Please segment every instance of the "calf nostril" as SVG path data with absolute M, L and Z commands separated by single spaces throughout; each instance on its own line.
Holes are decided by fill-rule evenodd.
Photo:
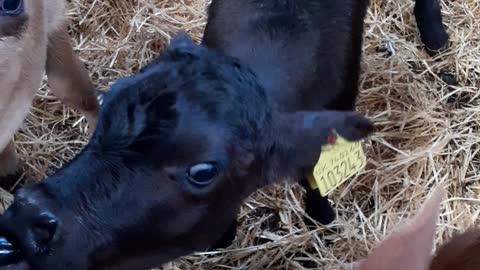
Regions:
M 43 213 L 34 220 L 32 230 L 35 239 L 39 244 L 44 245 L 48 244 L 53 238 L 56 232 L 58 225 L 58 221 L 52 214 L 48 213 Z
M 4 237 L 0 237 L 0 267 L 3 267 L 11 264 L 18 263 L 22 259 L 20 251 L 10 242 L 5 238 Z

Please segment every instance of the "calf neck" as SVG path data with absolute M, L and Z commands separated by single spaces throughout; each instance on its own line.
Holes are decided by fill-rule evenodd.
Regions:
M 223 0 L 225 1 L 213 1 L 209 10 L 209 18 L 203 42 L 209 48 L 234 57 L 253 70 L 268 94 L 274 101 L 278 109 L 285 112 L 329 110 L 354 110 L 358 89 L 362 45 L 364 18 L 368 3 L 366 0 L 354 1 L 248 1 Z M 334 220 L 334 212 L 326 198 L 321 196 L 318 190 L 310 188 L 307 178 L 303 177 L 300 182 L 306 190 L 306 214 L 320 223 L 327 224 Z M 233 236 L 226 235 L 222 245 L 228 245 Z M 300 168 L 307 173 L 311 172 L 313 167 Z M 308 216 L 304 221 L 311 224 Z

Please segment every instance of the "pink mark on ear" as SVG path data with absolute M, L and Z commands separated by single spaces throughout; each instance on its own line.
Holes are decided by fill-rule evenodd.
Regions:
M 336 144 L 337 138 L 337 136 L 335 135 L 329 135 L 328 140 L 327 138 L 327 142 L 329 145 L 333 145 Z

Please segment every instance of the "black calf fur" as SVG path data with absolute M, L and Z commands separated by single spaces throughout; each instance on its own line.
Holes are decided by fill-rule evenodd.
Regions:
M 358 82 L 360 67 L 364 19 L 369 0 L 351 1 L 251 1 L 244 3 L 233 0 L 213 1 L 209 11 L 209 21 L 206 27 L 203 44 L 210 48 L 238 58 L 243 63 L 248 65 L 259 77 L 266 89 L 277 102 L 280 109 L 286 111 L 327 109 L 344 110 L 354 110 L 358 89 Z M 448 37 L 443 27 L 438 0 L 416 0 L 415 12 L 422 39 L 429 53 L 433 54 L 446 47 Z M 300 182 L 306 191 L 305 202 L 307 215 L 322 224 L 329 224 L 335 219 L 335 213 L 327 199 L 319 194 L 318 190 L 312 190 L 306 178 Z M 235 236 L 235 230 L 230 229 L 222 238 L 221 243 L 229 245 Z M 305 218 L 306 224 L 311 225 L 310 219 Z M 308 173 L 313 168 L 305 168 Z
M 422 41 L 425 45 L 427 50 L 430 55 L 433 55 L 442 50 L 446 48 L 448 43 L 448 35 L 445 30 L 443 25 L 441 13 L 440 0 L 416 0 L 415 8 L 414 11 L 417 23 L 420 33 Z
M 280 110 L 287 111 L 334 109 L 335 110 L 354 110 L 357 95 L 362 45 L 364 18 L 368 2 L 364 0 L 300 1 L 248 1 L 225 0 L 213 2 L 209 10 L 209 19 L 202 44 L 212 49 L 237 58 L 255 72 L 268 93 L 274 98 Z M 335 214 L 327 199 L 321 196 L 317 190 L 312 190 L 309 185 L 305 177 L 301 182 L 306 191 L 305 203 L 307 215 L 324 225 L 334 221 Z M 235 235 L 230 232 L 222 238 L 224 243 L 231 241 Z M 304 168 L 304 172 L 311 172 L 313 168 Z M 305 218 L 307 224 L 312 225 L 309 218 Z
M 332 108 L 353 109 L 356 95 L 361 42 L 361 27 L 365 10 L 359 0 L 298 1 L 213 1 L 203 47 L 195 45 L 187 35 L 178 36 L 161 55 L 138 74 L 118 81 L 105 97 L 97 128 L 90 142 L 75 160 L 41 183 L 19 190 L 12 205 L 0 219 L 0 233 L 21 249 L 25 259 L 35 270 L 146 269 L 191 253 L 227 243 L 223 235 L 235 233 L 235 221 L 243 201 L 258 188 L 287 179 L 301 182 L 305 171 L 313 168 L 333 129 L 351 142 L 363 139 L 373 132 L 373 124 L 352 111 L 327 110 Z
M 236 234 L 236 219 L 243 201 L 257 189 L 287 179 L 301 182 L 307 189 L 306 212 L 316 219 L 328 224 L 335 216 L 327 200 L 305 185 L 305 173 L 312 170 L 333 129 L 349 141 L 360 141 L 373 132 L 373 124 L 354 112 L 361 55 L 363 20 L 367 6 L 367 0 L 213 0 L 209 12 L 209 19 L 202 46 L 197 45 L 186 35 L 179 35 L 161 55 L 137 74 L 118 81 L 107 95 L 92 140 L 77 157 L 58 172 L 42 182 L 19 190 L 12 205 L 0 219 L 0 234 L 16 247 L 22 256 L 21 268 L 39 270 L 66 270 L 147 269 L 195 252 L 228 245 Z

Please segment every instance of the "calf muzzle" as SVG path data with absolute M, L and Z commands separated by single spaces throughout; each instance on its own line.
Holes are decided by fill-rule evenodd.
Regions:
M 48 209 L 46 201 L 38 191 L 20 190 L 16 197 L 14 202 L 0 218 L 0 267 L 17 263 L 46 249 L 55 237 L 59 224 L 57 217 Z

